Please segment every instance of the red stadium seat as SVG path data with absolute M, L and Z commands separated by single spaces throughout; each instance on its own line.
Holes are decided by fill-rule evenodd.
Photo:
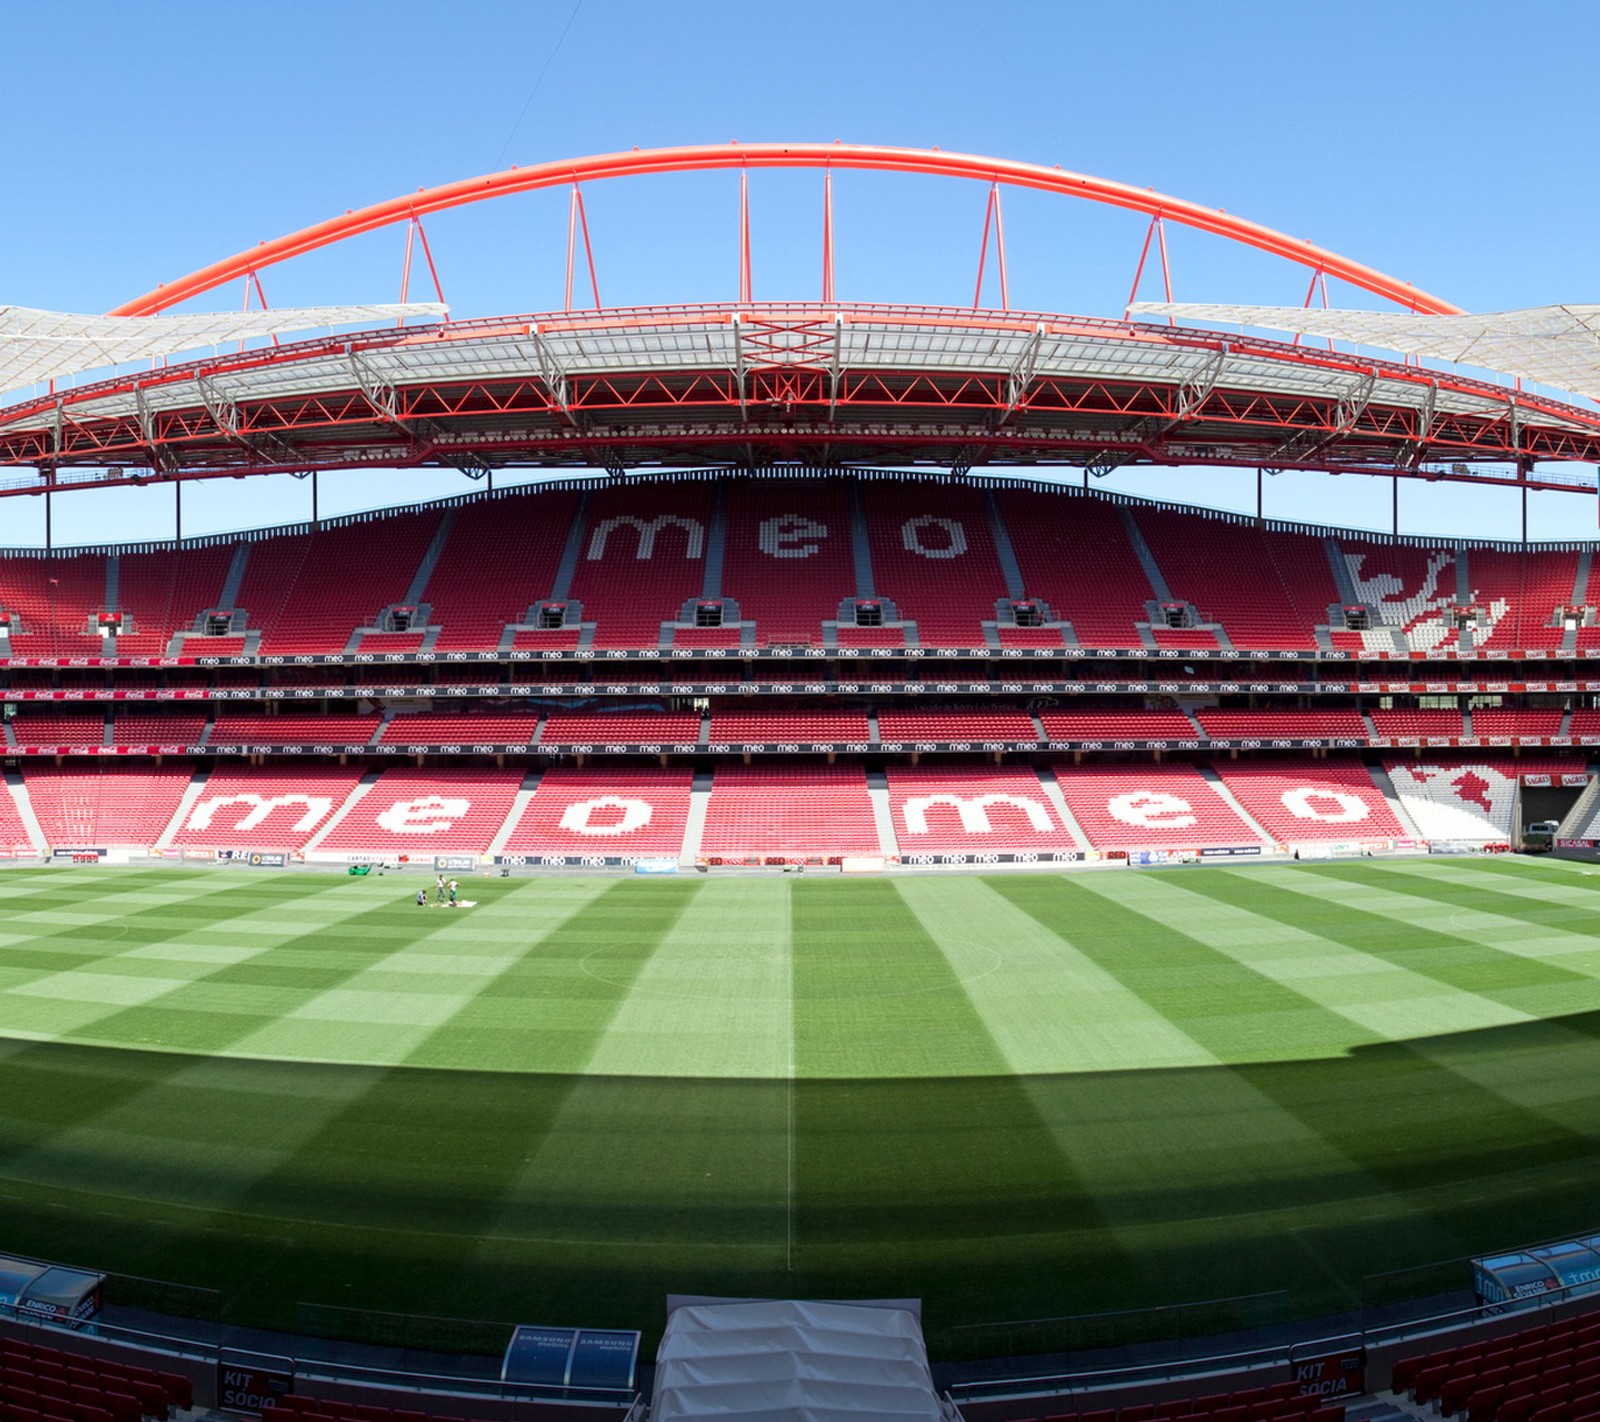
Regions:
M 1179 764 L 1112 766 L 1087 764 L 1056 767 L 1057 780 L 1077 822 L 1096 849 L 1124 850 L 1260 844 L 1261 838 L 1193 767 Z
M 1289 844 L 1308 841 L 1389 840 L 1409 837 L 1364 765 L 1357 762 L 1266 760 L 1217 763 L 1218 775 L 1246 810 L 1275 840 Z
M 877 855 L 882 852 L 864 770 L 858 765 L 777 764 L 771 765 L 719 765 L 714 776 L 700 851 L 707 857 L 767 857 L 797 859 L 843 855 Z
M 581 770 L 562 767 L 546 772 L 505 844 L 507 854 L 631 856 L 639 855 L 677 857 L 681 851 L 689 812 L 692 772 L 686 769 L 653 767 L 640 769 L 602 767 Z
M 823 622 L 836 619 L 841 602 L 856 592 L 849 508 L 845 485 L 837 481 L 790 481 L 732 480 L 726 491 L 727 532 L 722 584 L 724 595 L 736 600 L 742 619 L 754 622 L 758 645 L 822 645 Z
M 1419 1372 L 1413 1380 L 1410 1389 L 1410 1397 L 1420 1405 L 1430 1403 L 1439 1396 L 1444 1383 L 1451 1377 L 1454 1364 L 1446 1363 L 1432 1366 Z
M 193 1393 L 191 1380 L 182 1374 L 164 1370 L 157 1370 L 157 1378 L 164 1387 L 173 1406 L 187 1411 L 193 1407 Z
M 232 848 L 300 851 L 343 805 L 360 781 L 361 768 L 309 762 L 288 767 L 225 765 L 213 771 L 172 837 L 172 843 L 179 847 L 228 849 Z
M 986 641 L 982 623 L 994 620 L 996 601 L 1006 596 L 1006 584 L 994 546 L 984 495 L 962 487 L 870 481 L 862 488 L 877 597 L 893 601 L 902 619 L 916 623 L 922 646 L 983 647 Z
M 892 766 L 887 772 L 891 815 L 902 854 L 1006 852 L 1078 848 L 1078 841 L 1064 824 L 1034 771 L 1027 768 L 973 767 L 945 767 L 928 765 L 913 767 Z
M 499 645 L 505 626 L 522 622 L 530 607 L 549 598 L 578 503 L 576 493 L 553 489 L 531 499 L 507 498 L 488 500 L 458 509 L 450 534 L 421 596 L 432 608 L 428 624 L 439 627 L 437 650 L 492 650 Z M 575 639 L 575 631 L 532 635 L 534 643 L 564 644 Z
M 398 855 L 483 854 L 507 819 L 524 776 L 520 769 L 475 768 L 405 768 L 390 768 L 321 840 L 318 848 L 331 852 L 350 851 Z
M 1510 1369 L 1502 1366 L 1487 1371 L 1453 1368 L 1450 1376 L 1440 1388 L 1438 1394 L 1439 1410 L 1446 1415 L 1452 1415 L 1461 1410 L 1475 1392 L 1504 1384 L 1510 1378 Z
M 584 621 L 595 623 L 594 645 L 603 648 L 657 648 L 663 622 L 676 622 L 684 603 L 701 595 L 705 571 L 705 544 L 711 521 L 710 485 L 690 482 L 606 490 L 592 495 L 569 597 L 582 603 Z
M 1268 532 L 1249 525 L 1213 518 L 1201 522 L 1194 513 L 1149 508 L 1136 511 L 1135 518 L 1175 600 L 1191 602 L 1205 619 L 1220 623 L 1234 646 L 1242 648 L 1315 648 L 1314 628 L 1327 622 L 1327 608 L 1341 599 L 1321 540 L 1307 535 Z
M 1155 594 L 1130 542 L 1118 508 L 1106 502 L 1045 491 L 1004 490 L 995 494 L 1020 567 L 1026 594 L 1044 600 L 1058 619 L 1070 623 L 1081 646 L 1100 648 L 1140 647 L 1141 643 L 1135 623 L 1147 619 L 1146 604 Z

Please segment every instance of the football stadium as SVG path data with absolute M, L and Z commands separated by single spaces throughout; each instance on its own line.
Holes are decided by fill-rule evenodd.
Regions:
M 1600 445 L 1595 307 L 1475 314 L 1361 261 L 1190 199 L 1018 159 L 924 148 L 800 142 L 649 147 L 492 170 L 318 218 L 93 313 L 0 307 L 0 499 L 43 514 L 43 540 L 0 549 L 0 1407 L 7 1422 L 115 1422 L 285 1410 L 322 1422 L 665 1422 L 682 1417 L 1314 1422 L 1589 1422 L 1600 1415 L 1600 1201 L 1600 538 L 1530 539 L 1529 495 L 1593 500 Z M 588 209 L 597 188 L 709 174 L 738 195 L 737 296 L 604 305 Z M 845 298 L 834 285 L 834 182 L 858 176 L 976 193 L 978 286 L 970 306 Z M 1139 227 L 1126 306 L 1091 316 L 1013 306 L 1004 217 L 1019 195 L 1129 214 Z M 558 309 L 455 315 L 429 226 L 534 194 L 565 212 L 564 299 Z M 750 188 L 800 173 L 819 202 L 820 293 L 756 295 Z M 278 271 L 380 231 L 403 244 L 399 301 L 269 307 Z M 1183 230 L 1294 268 L 1302 304 L 1176 301 L 1167 243 Z M 1390 530 L 1266 515 L 1268 481 L 1306 472 L 1388 487 Z M 184 536 L 184 490 L 293 476 L 310 518 Z M 137 488 L 171 491 L 172 536 L 86 543 L 56 534 L 74 504 Z M 1401 530 L 1402 496 L 1499 489 L 1522 516 L 1471 537 Z M 367 471 L 455 473 L 465 490 L 324 515 L 321 480 Z M 1177 468 L 1254 476 L 1253 513 L 1125 492 L 1119 472 Z

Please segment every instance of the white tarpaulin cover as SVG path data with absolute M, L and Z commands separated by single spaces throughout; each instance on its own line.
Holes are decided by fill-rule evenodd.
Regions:
M 374 326 L 406 316 L 440 318 L 448 309 L 437 303 L 386 303 L 225 313 L 187 313 L 141 317 L 116 317 L 78 314 L 0 305 L 0 392 L 152 357 L 191 352 L 237 340 L 300 333 L 348 325 Z
M 706 1418 L 738 1418 L 756 1422 L 851 1422 L 898 1418 L 940 1422 L 945 1416 L 933 1386 L 918 1318 L 907 1310 L 866 1305 L 787 1301 L 763 1301 L 678 1307 L 670 1315 L 657 1357 L 651 1422 Z
M 1242 326 L 1336 339 L 1416 356 L 1437 358 L 1521 378 L 1600 400 L 1600 305 L 1570 304 L 1495 313 L 1449 315 L 1195 303 L 1138 302 L 1130 308 L 1132 314 Z

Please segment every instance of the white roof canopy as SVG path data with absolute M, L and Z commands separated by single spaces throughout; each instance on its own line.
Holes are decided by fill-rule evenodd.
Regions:
M 57 312 L 14 306 L 0 306 L 0 392 L 152 357 L 198 351 L 232 341 L 308 332 L 342 326 L 373 326 L 406 317 L 440 318 L 448 309 L 437 303 L 345 305 L 231 313 L 191 313 L 142 317 L 115 317 Z
M 1130 308 L 1132 314 L 1283 331 L 1347 341 L 1414 356 L 1438 358 L 1529 380 L 1600 400 L 1600 305 L 1561 305 L 1504 312 L 1447 316 L 1410 313 L 1215 304 L 1138 302 Z
M 898 1418 L 913 1422 L 944 1422 L 947 1417 L 934 1390 L 918 1318 L 906 1309 L 869 1305 L 783 1301 L 686 1305 L 672 1310 L 657 1356 L 651 1422 L 680 1422 L 703 1418 L 738 1418 L 745 1422 L 875 1422 Z

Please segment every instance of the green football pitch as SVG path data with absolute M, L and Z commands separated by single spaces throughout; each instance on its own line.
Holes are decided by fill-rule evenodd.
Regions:
M 299 1304 L 654 1330 L 668 1292 L 807 1297 L 921 1296 L 936 1351 L 969 1351 L 997 1338 L 963 1326 L 1274 1292 L 1298 1314 L 1356 1306 L 1400 1285 L 1374 1276 L 1600 1225 L 1600 879 L 1569 863 L 1466 860 L 850 880 L 814 877 L 470 879 L 468 910 L 417 909 L 418 877 L 170 869 L 6 870 L 0 884 L 0 1249 L 218 1290 L 231 1320 L 294 1327 L 334 1316 Z M 1464 1284 L 1460 1267 L 1405 1276 L 1415 1283 Z

